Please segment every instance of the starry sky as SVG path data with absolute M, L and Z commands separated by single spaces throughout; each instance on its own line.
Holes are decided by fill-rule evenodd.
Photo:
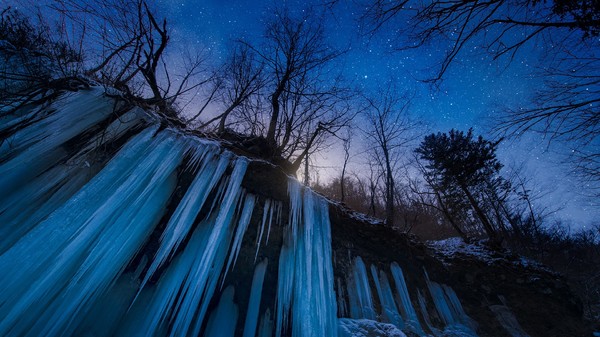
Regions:
M 539 83 L 531 74 L 538 56 L 536 49 L 524 49 L 516 60 L 508 64 L 494 61 L 475 44 L 469 46 L 449 69 L 440 85 L 434 88 L 420 80 L 432 77 L 432 67 L 438 63 L 444 50 L 442 46 L 433 45 L 429 47 L 398 52 L 394 47 L 396 31 L 392 30 L 383 30 L 373 35 L 365 35 L 365 27 L 361 26 L 359 9 L 349 2 L 338 2 L 325 20 L 330 43 L 341 48 L 349 48 L 345 56 L 339 61 L 347 76 L 365 90 L 374 90 L 393 77 L 398 82 L 398 86 L 414 94 L 410 112 L 423 120 L 428 132 L 445 132 L 453 128 L 463 130 L 473 127 L 476 133 L 491 137 L 489 130 L 505 106 L 516 106 L 525 101 Z M 227 1 L 213 0 L 196 1 L 192 0 L 169 1 L 158 1 L 159 8 L 171 22 L 173 39 L 194 43 L 209 50 L 218 59 L 224 57 L 233 39 L 243 38 L 250 42 L 261 37 L 263 31 L 263 22 L 273 14 L 274 2 L 234 0 Z M 501 144 L 498 153 L 500 160 L 507 166 L 523 166 L 532 180 L 532 189 L 544 195 L 542 200 L 551 209 L 558 209 L 557 216 L 573 222 L 575 228 L 600 218 L 600 211 L 591 199 L 578 192 L 578 181 L 565 173 L 566 168 L 560 165 L 558 157 L 538 135 L 529 135 L 517 140 L 508 140 Z M 334 151 L 323 155 L 321 176 L 333 176 L 339 169 L 334 163 L 339 161 L 340 155 Z M 281 2 L 293 12 L 324 6 L 322 1 L 299 1 L 289 0 Z M 353 164 L 360 165 L 358 158 Z
M 510 64 L 494 61 L 474 43 L 467 46 L 447 71 L 442 82 L 435 87 L 420 81 L 432 77 L 445 49 L 443 45 L 433 45 L 423 48 L 398 51 L 394 48 L 398 32 L 388 27 L 373 35 L 365 34 L 367 27 L 363 27 L 360 20 L 361 10 L 351 1 L 338 1 L 335 7 L 328 9 L 324 20 L 330 44 L 349 51 L 337 61 L 345 76 L 366 91 L 376 90 L 389 80 L 395 79 L 398 88 L 404 88 L 413 95 L 410 112 L 422 120 L 427 132 L 446 132 L 452 128 L 463 130 L 473 127 L 476 134 L 491 138 L 490 130 L 505 106 L 518 106 L 528 98 L 539 84 L 531 72 L 538 59 L 538 51 L 534 48 L 524 48 Z M 319 12 L 323 9 L 323 1 L 311 0 L 252 1 L 242 0 L 156 0 L 157 12 L 168 20 L 172 45 L 184 45 L 189 48 L 207 51 L 216 64 L 224 60 L 234 40 L 242 38 L 250 42 L 259 40 L 263 33 L 264 22 L 270 18 L 276 5 L 285 5 L 292 13 L 310 9 Z M 545 193 L 544 202 L 551 208 L 562 208 L 557 214 L 564 219 L 573 221 L 578 227 L 600 217 L 600 207 L 594 206 L 594 201 L 578 192 L 586 189 L 566 173 L 566 168 L 559 164 L 559 157 L 538 135 L 529 135 L 520 139 L 503 141 L 498 152 L 499 159 L 506 165 L 523 166 L 533 180 L 533 188 Z M 334 176 L 339 169 L 334 163 L 339 161 L 340 155 L 335 150 L 322 155 L 323 177 Z M 352 164 L 361 165 L 358 159 Z
M 326 20 L 326 26 L 332 44 L 340 48 L 349 47 L 349 51 L 340 61 L 346 71 L 346 77 L 354 79 L 363 88 L 374 89 L 392 77 L 402 86 L 415 93 L 418 99 L 414 101 L 413 111 L 424 119 L 437 130 L 456 128 L 464 129 L 472 126 L 476 128 L 487 119 L 494 116 L 500 102 L 517 101 L 536 83 L 525 75 L 529 67 L 527 58 L 517 61 L 509 68 L 492 61 L 487 54 L 477 52 L 477 46 L 472 47 L 465 58 L 458 59 L 446 76 L 441 86 L 433 89 L 420 81 L 431 76 L 431 66 L 438 63 L 443 50 L 434 46 L 429 48 L 399 52 L 394 51 L 395 31 L 382 31 L 372 36 L 364 36 L 360 21 L 360 10 L 353 5 L 338 3 Z M 256 2 L 233 0 L 225 2 L 216 0 L 195 1 L 191 0 L 173 1 L 162 0 L 157 3 L 167 18 L 172 18 L 170 22 L 175 40 L 190 41 L 207 48 L 219 58 L 223 58 L 232 40 L 243 38 L 249 41 L 260 37 L 263 32 L 263 23 L 273 12 L 274 4 L 268 1 Z M 322 1 L 288 1 L 282 1 L 292 11 L 301 11 L 307 8 L 318 8 L 324 6 Z

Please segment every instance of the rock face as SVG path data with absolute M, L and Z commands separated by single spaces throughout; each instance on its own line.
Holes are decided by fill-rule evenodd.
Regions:
M 306 189 L 277 166 L 237 155 L 237 149 L 195 137 L 142 110 L 107 97 L 102 89 L 93 86 L 74 92 L 64 92 L 41 104 L 26 104 L 16 109 L 6 108 L 0 116 L 0 235 L 0 269 L 5 271 L 0 278 L 0 336 L 106 335 L 173 336 L 384 336 L 589 336 L 593 333 L 583 320 L 580 307 L 559 275 L 518 257 L 491 252 L 482 245 L 467 245 L 455 240 L 426 244 L 367 219 Z
M 425 334 L 456 335 L 449 328 L 444 333 L 445 321 L 429 298 L 428 279 L 445 284 L 454 290 L 477 336 L 592 336 L 591 324 L 582 319 L 583 313 L 579 301 L 573 295 L 562 277 L 538 264 L 508 253 L 498 253 L 487 248 L 484 243 L 466 245 L 458 238 L 432 244 L 426 244 L 409 235 L 401 234 L 374 221 L 367 220 L 340 205 L 331 203 L 330 210 L 336 291 L 342 299 L 338 301 L 338 317 L 351 317 L 349 310 L 342 312 L 350 305 L 346 288 L 354 259 L 360 256 L 368 270 L 367 274 L 376 319 L 387 321 L 382 313 L 381 301 L 377 293 L 375 281 L 369 266 L 382 270 L 391 278 L 391 263 L 396 263 L 401 266 L 413 306 Z M 429 317 L 425 317 L 420 309 L 419 294 L 423 296 Z M 399 309 L 402 318 L 406 317 L 406 313 Z M 406 333 L 415 333 L 405 328 Z M 426 324 L 429 319 L 431 328 Z

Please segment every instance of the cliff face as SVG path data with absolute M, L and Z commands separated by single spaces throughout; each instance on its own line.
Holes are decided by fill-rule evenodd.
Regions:
M 561 278 L 539 266 L 507 254 L 492 253 L 484 247 L 452 241 L 426 244 L 360 216 L 306 189 L 279 168 L 264 161 L 245 158 L 218 144 L 181 131 L 154 115 L 106 96 L 102 88 L 92 87 L 61 93 L 42 103 L 5 106 L 0 115 L 0 270 L 0 336 L 104 335 L 311 336 L 421 335 L 446 336 L 586 336 L 592 333 L 581 318 L 581 310 Z
M 367 270 L 367 280 L 370 291 L 375 319 L 385 322 L 391 321 L 385 316 L 371 265 L 377 269 L 378 278 L 382 270 L 392 283 L 392 263 L 401 267 L 410 300 L 425 335 L 468 335 L 472 332 L 480 336 L 592 336 L 590 323 L 584 321 L 580 303 L 567 286 L 566 280 L 556 273 L 534 262 L 506 252 L 496 252 L 486 247 L 484 243 L 466 244 L 457 238 L 440 242 L 424 243 L 409 235 L 399 233 L 374 220 L 355 213 L 336 203 L 330 203 L 330 211 L 334 272 L 336 280 L 335 289 L 338 296 L 338 317 L 355 317 L 351 314 L 348 287 L 352 287 L 355 258 L 360 257 Z M 457 296 L 467 318 L 455 320 L 472 328 L 470 332 L 457 332 L 449 326 L 435 304 L 428 283 L 438 283 L 450 287 Z M 246 187 L 261 193 L 279 196 L 285 201 L 285 187 L 274 190 L 272 186 L 260 178 L 282 176 L 279 169 L 265 164 L 259 163 L 248 166 L 254 178 L 245 180 Z M 406 322 L 407 313 L 402 310 L 400 296 L 395 288 L 391 290 L 400 314 Z M 424 311 L 419 302 L 419 294 L 423 297 Z M 406 328 L 402 329 L 408 334 L 417 333 Z

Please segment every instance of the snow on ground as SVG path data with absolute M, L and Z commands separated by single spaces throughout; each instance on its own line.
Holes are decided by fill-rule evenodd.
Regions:
M 498 252 L 491 250 L 484 245 L 482 241 L 475 243 L 465 243 L 461 237 L 455 237 L 437 241 L 426 241 L 427 247 L 433 251 L 436 256 L 440 258 L 444 264 L 448 265 L 450 260 L 461 257 L 467 257 L 476 259 L 484 262 L 490 265 L 499 262 L 507 262 L 527 268 L 540 269 L 548 271 L 549 270 L 537 262 L 521 256 L 512 255 L 509 251 L 502 252 Z
M 466 256 L 478 259 L 479 260 L 484 261 L 491 264 L 504 258 L 500 255 L 490 250 L 480 244 L 469 244 L 464 242 L 462 238 L 458 237 L 455 237 L 437 241 L 427 241 L 426 244 L 429 248 L 433 250 L 435 254 L 442 258 L 443 260 L 455 258 L 461 256 Z
M 406 337 L 406 335 L 394 325 L 387 323 L 383 323 L 367 319 L 358 319 L 340 318 L 338 321 L 338 336 L 341 337 Z

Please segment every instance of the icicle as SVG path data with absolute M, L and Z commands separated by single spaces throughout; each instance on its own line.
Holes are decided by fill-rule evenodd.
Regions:
M 142 301 L 145 305 L 134 304 L 131 316 L 135 319 L 141 315 L 137 314 L 140 310 L 146 311 L 146 318 L 142 318 L 143 323 L 135 324 L 146 328 L 135 333 L 135 325 L 125 325 L 122 330 L 140 336 L 149 336 L 154 335 L 169 328 L 168 334 L 172 336 L 198 335 L 210 300 L 216 288 L 218 279 L 226 276 L 221 274 L 227 257 L 233 234 L 233 222 L 234 214 L 242 193 L 240 185 L 247 166 L 247 161 L 241 157 L 235 161 L 235 165 L 231 176 L 227 179 L 222 180 L 219 203 L 215 201 L 214 206 L 219 205 L 216 212 L 201 222 L 194 231 L 191 238 L 179 256 L 175 258 L 158 282 L 152 296 L 148 299 L 146 293 L 151 290 L 144 288 L 139 292 L 139 297 L 136 301 Z M 251 208 L 249 204 L 243 211 L 247 214 L 241 217 L 241 222 L 247 222 Z M 175 235 L 174 240 L 183 240 Z M 212 179 L 216 181 L 216 177 L 212 174 Z M 202 169 L 198 174 L 203 176 Z M 195 196 L 199 198 L 205 198 L 205 196 Z M 209 174 L 206 179 L 211 178 Z
M 348 310 L 342 286 L 342 282 L 341 278 L 338 277 L 336 280 L 337 284 L 337 293 L 336 291 L 337 296 L 338 316 L 339 317 L 346 317 L 348 314 Z
M 173 323 L 172 335 L 198 335 L 202 321 L 215 288 L 226 258 L 231 238 L 231 224 L 236 204 L 239 198 L 241 190 L 241 183 L 247 167 L 247 160 L 242 157 L 235 160 L 235 166 L 231 175 L 217 215 L 209 235 L 206 239 L 205 248 L 200 260 L 186 281 L 187 295 L 182 299 L 180 310 Z M 200 303 L 199 311 L 196 309 Z
M 400 300 L 398 303 L 400 304 L 402 313 L 404 316 L 405 322 L 409 330 L 419 335 L 424 335 L 424 333 L 421 326 L 416 312 L 412 304 L 405 280 L 403 274 L 402 270 L 396 262 L 392 262 L 390 267 L 392 274 Z
M 74 332 L 72 336 L 115 336 L 118 331 L 119 321 L 125 316 L 139 285 L 138 280 L 137 272 L 122 274 L 113 286 L 100 298 L 96 302 Z
M 67 154 L 62 145 L 104 120 L 111 114 L 113 105 L 107 104 L 110 99 L 103 97 L 102 90 L 94 89 L 75 94 L 66 94 L 51 106 L 38 113 L 48 115 L 18 132 L 0 144 L 0 158 L 8 160 L 0 166 L 0 191 L 14 191 L 26 184 L 40 174 L 60 161 Z M 50 112 L 53 108 L 57 108 L 57 112 Z M 1 195 L 0 203 L 4 202 Z
M 318 302 L 316 313 L 317 318 L 320 322 L 321 329 L 311 335 L 320 337 L 319 332 L 324 335 L 333 337 L 337 336 L 337 313 L 336 298 L 334 290 L 334 277 L 332 261 L 332 251 L 331 242 L 332 242 L 329 212 L 329 204 L 325 199 L 318 197 L 311 191 L 310 198 L 315 199 L 314 203 L 316 232 L 317 244 L 314 258 L 317 266 L 316 274 L 313 274 L 313 284 L 318 285 L 315 296 L 313 300 Z M 301 317 L 296 317 L 296 319 L 301 319 Z
M 248 194 L 245 199 L 244 204 L 239 221 L 236 232 L 232 247 L 232 250 L 229 255 L 229 259 L 224 273 L 224 277 L 227 274 L 231 266 L 235 264 L 240 251 L 243 237 L 248 226 L 254 209 L 256 197 L 252 194 Z M 223 276 L 223 281 L 225 279 Z
M 348 293 L 350 305 L 350 317 L 356 319 L 364 318 L 372 320 L 376 320 L 376 315 L 374 309 L 371 292 L 368 280 L 367 272 L 364 263 L 360 257 L 356 257 L 354 260 L 352 272 L 348 280 Z
M 295 262 L 294 251 L 285 241 L 280 251 L 278 270 L 277 302 L 276 319 L 275 321 L 276 325 L 276 336 L 281 337 L 282 333 L 287 327 L 289 312 L 291 310 L 294 278 Z
M 263 210 L 263 214 L 259 232 L 257 236 L 256 245 L 256 249 L 254 261 L 256 262 L 256 261 L 260 247 L 261 241 L 264 231 L 266 223 L 268 213 L 271 208 L 271 203 L 272 203 L 271 199 L 266 199 L 265 204 Z
M 139 160 L 149 151 L 150 141 L 155 129 L 148 129 L 131 140 L 109 163 L 105 168 L 80 191 L 76 195 L 54 212 L 0 257 L 0 267 L 4 270 L 9 270 L 13 272 L 0 274 L 0 284 L 4 290 L 13 289 L 9 292 L 3 291 L 0 295 L 0 303 L 11 303 L 18 298 L 26 285 L 22 280 L 30 280 L 44 270 L 43 266 L 55 256 L 61 248 L 65 246 L 83 223 L 94 214 L 95 208 L 85 205 L 102 205 L 116 190 L 134 170 Z M 0 312 L 4 312 L 5 306 L 0 304 Z
M 175 184 L 173 172 L 181 161 L 185 148 L 166 132 L 162 132 L 155 139 L 152 148 L 135 167 L 136 174 L 129 176 L 118 188 L 99 193 L 103 199 L 97 200 L 98 209 L 92 215 L 77 208 L 78 213 L 84 215 L 82 222 L 73 221 L 65 223 L 66 219 L 78 219 L 77 216 L 50 218 L 0 257 L 0 266 L 15 254 L 30 254 L 30 250 L 38 250 L 45 244 L 32 244 L 31 240 L 48 242 L 43 257 L 30 263 L 29 268 L 22 268 L 23 279 L 30 280 L 30 284 L 22 285 L 22 279 L 11 277 L 6 283 L 3 277 L 0 281 L 4 289 L 11 289 L 11 298 L 1 302 L 4 320 L 0 323 L 0 334 L 9 331 L 16 334 L 24 334 L 26 329 L 33 335 L 52 335 L 73 327 L 74 316 L 85 313 L 92 302 L 111 285 L 151 232 L 164 210 Z M 87 206 L 95 196 L 84 197 L 89 190 L 85 189 L 72 199 L 76 205 L 80 199 Z M 54 241 L 47 237 L 61 233 L 57 228 L 66 228 Z M 120 180 L 109 170 L 106 179 Z M 28 259 L 21 257 L 14 260 L 22 262 Z M 33 319 L 37 321 L 35 325 L 26 323 Z M 61 209 L 52 215 L 61 215 Z M 97 187 L 91 182 L 91 188 Z M 53 222 L 60 222 L 59 227 Z
M 393 324 L 400 329 L 404 329 L 404 323 L 398 311 L 397 307 L 395 303 L 389 282 L 386 274 L 381 270 L 378 275 L 375 265 L 371 265 L 370 269 L 371 269 L 372 276 L 376 285 L 376 288 L 382 309 L 382 315 L 384 319 L 384 322 L 392 323 Z
M 181 253 L 175 257 L 163 274 L 156 286 L 149 289 L 147 285 L 138 295 L 122 326 L 119 330 L 119 336 L 148 336 L 165 335 L 166 331 L 161 335 L 157 332 L 167 330 L 168 321 L 174 319 L 173 314 L 180 310 L 184 295 L 190 292 L 189 288 L 191 285 L 187 281 L 201 258 L 206 245 L 207 239 L 210 233 L 211 225 L 214 219 L 201 222 L 193 233 L 189 241 Z
M 422 315 L 427 326 L 434 336 L 441 336 L 441 330 L 437 329 L 432 325 L 426 305 L 425 298 L 419 290 L 417 292 L 419 305 Z
M 220 180 L 228 165 L 230 160 L 229 156 L 223 155 L 217 157 L 216 149 L 211 146 L 203 146 L 197 148 L 194 157 L 197 160 L 192 160 L 192 166 L 201 161 L 200 167 L 195 177 L 183 198 L 171 217 L 161 237 L 161 243 L 153 261 L 142 283 L 142 287 L 156 271 L 177 249 L 189 232 L 197 216 L 205 202 L 210 192 Z
M 252 282 L 250 295 L 244 328 L 244 332 L 243 337 L 255 337 L 258 323 L 258 318 L 261 301 L 262 289 L 268 261 L 266 257 L 262 262 L 258 264 L 255 270 Z
M 101 134 L 95 136 L 64 164 L 56 165 L 33 180 L 26 183 L 13 192 L 4 195 L 4 201 L 0 202 L 0 254 L 5 251 L 27 232 L 32 229 L 35 225 L 63 204 L 83 186 L 100 168 L 97 164 L 100 153 L 92 152 L 94 147 L 99 147 L 115 139 L 134 126 L 138 124 L 140 118 L 134 119 L 131 111 L 127 116 L 123 116 L 123 121 L 118 120 L 114 122 Z M 10 177 L 0 177 L 1 180 Z
M 206 337 L 234 337 L 236 326 L 238 315 L 238 308 L 234 301 L 234 287 L 229 285 L 223 292 L 220 300 L 216 309 L 212 312 L 208 322 L 205 334 Z
M 453 315 L 456 321 L 467 328 L 466 332 L 476 334 L 472 331 L 476 330 L 476 323 L 465 313 L 463 308 L 458 297 L 452 288 L 446 285 L 442 285 L 443 290 L 445 295 L 447 299 Z
M 0 255 L 8 249 L 43 219 L 63 204 L 87 182 L 89 173 L 79 167 L 73 167 L 69 168 L 61 165 L 49 170 L 31 183 L 26 185 L 17 192 L 13 193 L 11 198 L 0 205 Z
M 261 322 L 258 332 L 257 337 L 272 337 L 273 326 L 273 322 L 271 318 L 271 313 L 270 309 L 267 308 L 264 314 L 262 315 Z
M 475 332 L 472 330 L 473 322 L 466 314 L 463 309 L 458 298 L 452 289 L 445 285 L 441 285 L 435 282 L 430 281 L 426 271 L 425 270 L 426 281 L 437 311 L 446 326 L 445 330 L 460 330 L 463 334 L 471 336 L 477 336 Z
M 283 206 L 281 201 L 275 201 L 276 205 L 277 212 L 276 215 L 276 221 L 275 219 L 276 224 L 280 224 L 281 222 L 281 218 L 282 210 Z M 271 230 L 271 221 L 269 221 L 269 226 L 268 226 L 266 242 L 265 244 L 268 244 L 270 234 Z
M 495 314 L 498 321 L 505 329 L 511 337 L 530 337 L 522 328 L 519 323 L 517 319 L 509 308 L 505 305 L 492 305 L 488 308 Z
M 290 222 L 284 235 L 284 243 L 282 247 L 279 264 L 279 273 L 276 324 L 276 335 L 280 337 L 284 330 L 290 311 L 292 324 L 291 331 L 293 337 L 308 336 L 337 336 L 336 302 L 333 287 L 333 276 L 331 250 L 331 239 L 328 209 L 328 204 L 322 199 L 317 197 L 308 189 L 303 190 L 298 182 L 291 179 L 287 187 L 290 198 Z

